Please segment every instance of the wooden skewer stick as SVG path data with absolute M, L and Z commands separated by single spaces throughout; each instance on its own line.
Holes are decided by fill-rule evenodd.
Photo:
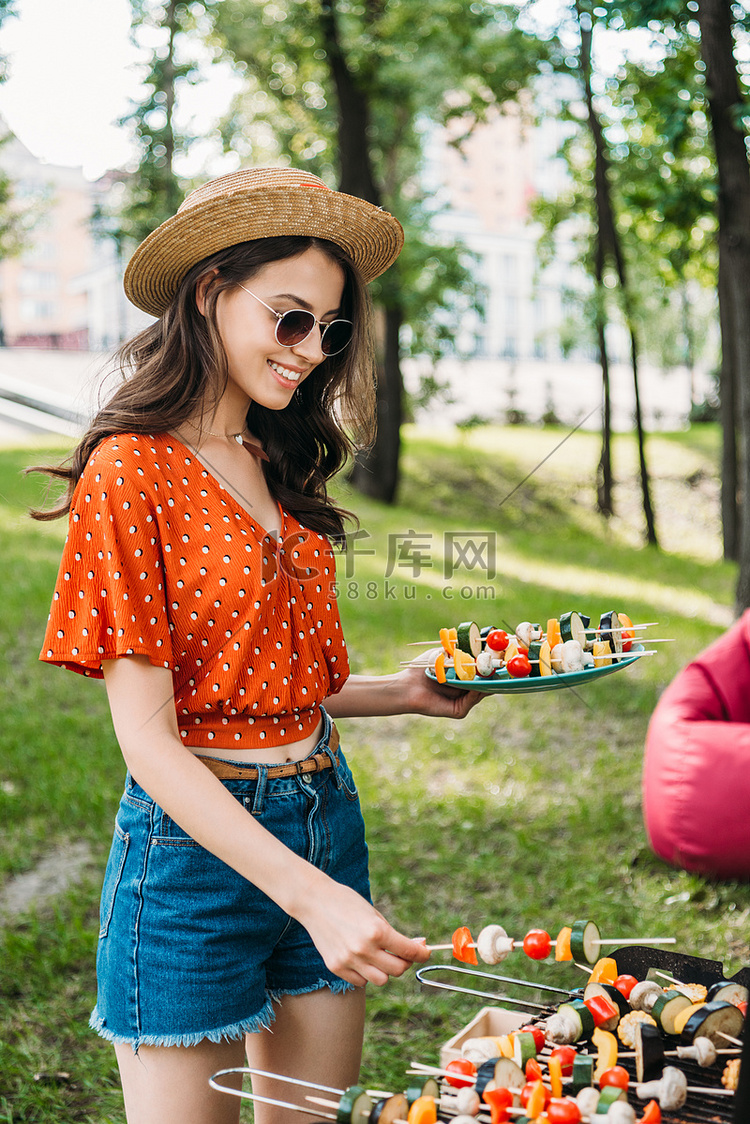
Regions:
M 660 653 L 655 650 L 646 650 L 624 653 L 611 653 L 606 657 L 610 659 L 616 661 L 655 655 Z M 430 668 L 434 666 L 433 661 L 427 661 L 421 662 L 417 659 L 411 660 L 399 661 L 399 666 L 409 666 Z M 596 670 L 595 668 L 585 667 L 581 671 L 592 670 Z M 446 661 L 446 667 L 449 668 L 453 666 L 450 662 Z M 570 673 L 560 673 L 552 671 L 552 675 L 565 674 Z M 539 663 L 539 660 L 529 660 L 530 663 Z M 489 675 L 486 679 L 492 679 Z
M 741 1040 L 740 1040 L 735 1037 L 728 1035 L 723 1032 L 715 1031 L 718 1035 L 726 1040 L 731 1042 L 737 1046 L 741 1048 L 743 1044 Z
M 661 938 L 633 938 L 616 938 L 600 939 L 591 943 L 601 946 L 610 945 L 647 945 L 676 944 L 676 938 L 665 937 Z M 453 950 L 453 942 L 447 944 L 424 945 L 428 951 Z M 513 940 L 513 948 L 523 948 L 523 941 Z M 469 942 L 463 947 L 478 948 L 478 942 Z M 590 972 L 591 968 L 579 964 L 575 965 L 581 969 Z M 556 947 L 557 942 L 551 939 L 550 943 L 551 947 Z
M 716 1087 L 691 1086 L 687 1086 L 685 1091 L 710 1095 L 725 1096 L 734 1096 L 734 1090 Z
M 430 641 L 407 642 L 406 646 L 434 646 L 438 647 L 442 645 L 438 638 Z M 643 629 L 656 626 L 660 623 L 657 621 L 632 625 L 632 629 Z M 631 631 L 631 628 L 624 628 L 622 629 L 612 629 L 604 630 L 610 632 L 627 631 Z M 588 633 L 596 633 L 601 630 L 597 628 L 588 628 L 584 631 Z

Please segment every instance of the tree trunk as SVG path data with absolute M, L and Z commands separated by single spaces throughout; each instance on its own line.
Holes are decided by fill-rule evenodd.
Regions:
M 611 455 L 611 395 L 604 315 L 597 309 L 597 336 L 602 376 L 602 441 L 600 457 L 597 469 L 597 507 L 600 513 L 608 517 L 614 514 L 613 495 L 613 479 Z M 601 279 L 598 278 L 598 289 L 601 289 Z
M 602 293 L 601 285 L 606 258 L 611 257 L 617 272 L 631 343 L 631 361 L 634 385 L 635 417 L 639 454 L 640 477 L 647 543 L 658 546 L 650 489 L 649 475 L 645 455 L 645 439 L 641 415 L 638 369 L 638 347 L 630 296 L 627 283 L 625 262 L 616 226 L 609 182 L 606 143 L 594 104 L 591 80 L 591 51 L 592 29 L 590 17 L 579 10 L 582 52 L 582 67 L 589 125 L 594 142 L 595 152 L 594 178 L 598 229 L 597 264 L 597 280 Z M 605 396 L 608 390 L 608 375 Z M 604 318 L 603 307 L 600 314 Z
M 733 111 L 742 103 L 733 51 L 732 12 L 728 0 L 700 0 L 698 14 L 701 36 L 701 54 L 706 67 L 706 80 L 718 175 L 719 252 L 721 267 L 720 299 L 729 302 L 729 312 L 725 308 L 721 323 L 731 332 L 731 351 L 727 358 L 733 369 L 732 383 L 737 389 L 740 450 L 739 490 L 740 496 L 739 572 L 736 593 L 736 609 L 738 613 L 750 606 L 750 534 L 745 533 L 750 524 L 750 338 L 750 174 L 744 136 L 734 123 Z
M 719 293 L 719 311 L 721 342 L 720 393 L 720 421 L 722 433 L 721 478 L 721 508 L 724 558 L 729 561 L 739 561 L 738 460 L 737 435 L 737 389 L 735 384 L 736 360 L 734 353 L 734 335 L 731 324 L 731 297 L 727 290 L 725 271 L 720 260 L 718 285 Z
M 386 309 L 383 314 L 384 326 L 382 333 L 384 344 L 378 364 L 377 409 L 378 440 L 368 449 L 363 451 L 356 459 L 351 478 L 357 488 L 364 494 L 386 503 L 391 503 L 395 501 L 399 478 L 400 440 L 400 429 L 403 418 L 403 395 L 399 361 L 400 345 L 401 312 L 397 309 Z
M 351 476 L 354 486 L 368 496 L 389 504 L 394 502 L 398 485 L 402 412 L 403 383 L 400 365 L 399 332 L 402 320 L 402 309 L 397 301 L 383 311 L 376 324 L 380 355 L 377 374 L 377 433 L 373 446 L 357 455 Z M 370 111 L 365 91 L 359 88 L 343 54 L 337 24 L 336 0 L 321 0 L 320 26 L 338 101 L 338 144 L 340 164 L 339 190 L 380 206 L 382 194 L 375 177 L 367 141 L 370 121 Z

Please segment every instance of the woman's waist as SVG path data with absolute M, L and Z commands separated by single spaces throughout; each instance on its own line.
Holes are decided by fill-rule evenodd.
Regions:
M 258 716 L 251 719 L 238 715 L 228 717 L 219 713 L 198 716 L 201 720 L 180 723 L 180 731 L 183 744 L 197 755 L 218 757 L 243 763 L 275 764 L 301 760 L 310 754 L 326 732 L 326 714 L 319 705 L 308 710 L 287 716 Z

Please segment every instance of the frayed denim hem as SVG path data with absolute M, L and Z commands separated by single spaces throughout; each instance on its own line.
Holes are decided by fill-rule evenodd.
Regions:
M 170 1047 L 174 1046 L 189 1047 L 205 1040 L 218 1043 L 224 1040 L 234 1040 L 243 1038 L 245 1034 L 266 1030 L 270 1030 L 275 1017 L 271 1000 L 268 999 L 259 1015 L 237 1022 L 224 1027 L 204 1032 L 170 1035 L 144 1035 L 135 1038 L 117 1034 L 109 1030 L 98 1013 L 98 1009 L 94 1008 L 89 1021 L 89 1026 L 104 1039 L 113 1043 L 130 1045 L 135 1053 L 143 1046 L 157 1046 Z
M 316 983 L 306 987 L 295 989 L 287 989 L 269 990 L 268 993 L 274 1002 L 278 1002 L 285 996 L 290 996 L 309 993 L 327 988 L 335 994 L 341 994 L 350 991 L 357 990 L 354 985 L 342 979 L 331 980 L 325 979 L 321 979 Z

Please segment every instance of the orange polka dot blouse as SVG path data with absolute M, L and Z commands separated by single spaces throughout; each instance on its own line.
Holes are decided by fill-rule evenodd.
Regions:
M 281 538 L 276 542 L 231 496 L 191 450 L 168 434 L 149 436 L 126 434 L 107 438 L 95 450 L 78 482 L 70 513 L 69 528 L 40 659 L 100 679 L 102 661 L 137 654 L 172 671 L 178 726 L 185 745 L 223 749 L 283 745 L 315 732 L 322 700 L 341 689 L 350 671 L 335 595 L 335 562 L 329 541 L 282 511 Z

